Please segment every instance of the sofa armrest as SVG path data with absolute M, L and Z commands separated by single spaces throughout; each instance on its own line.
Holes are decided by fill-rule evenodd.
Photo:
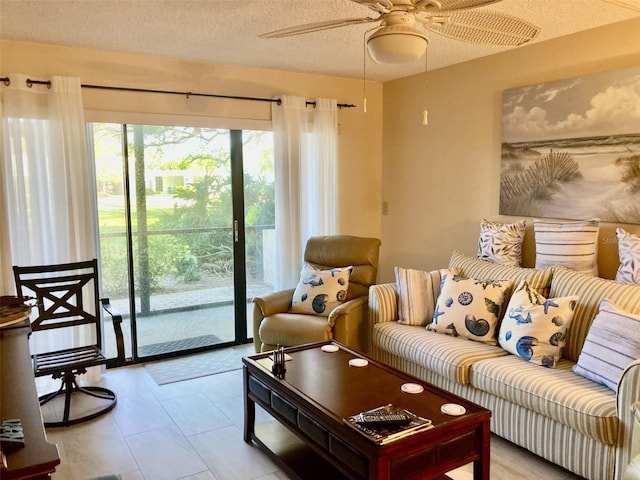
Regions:
M 366 348 L 368 341 L 366 337 L 367 331 L 367 296 L 361 296 L 352 299 L 336 307 L 332 311 L 327 319 L 332 331 L 333 339 L 356 350 L 366 353 Z
M 368 304 L 369 310 L 369 325 L 371 328 L 374 324 L 394 321 L 398 320 L 397 292 L 395 283 L 388 283 L 386 284 L 380 284 L 371 286 L 369 292 Z
M 368 339 L 367 350 L 370 354 L 374 351 L 373 338 L 373 329 L 375 324 L 388 322 L 397 321 L 398 317 L 398 306 L 397 289 L 395 283 L 382 284 L 372 285 L 369 290 L 368 305 L 368 313 L 367 336 Z
M 635 415 L 634 406 L 640 399 L 640 358 L 631 363 L 624 371 L 617 388 L 617 414 L 620 422 L 616 457 L 616 466 L 615 479 L 622 479 L 625 470 L 630 460 L 631 440 Z

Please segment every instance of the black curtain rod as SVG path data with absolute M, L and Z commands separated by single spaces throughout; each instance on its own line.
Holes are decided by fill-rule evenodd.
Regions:
M 192 96 L 240 100 L 265 102 L 281 104 L 281 99 L 225 95 L 175 91 L 165 90 L 146 89 L 127 87 L 119 87 L 85 84 L 81 84 L 82 88 L 96 89 L 116 91 L 123 91 L 143 93 L 155 93 L 177 95 L 186 96 L 187 99 Z M 34 85 L 45 85 L 51 89 L 51 81 L 32 80 L 28 78 L 25 82 L 30 89 Z M 336 105 L 340 108 L 353 108 L 357 105 L 351 104 L 342 104 L 340 103 Z M 6 86 L 10 85 L 10 77 L 2 77 L 0 80 Z M 305 105 L 316 105 L 316 101 L 307 101 Z

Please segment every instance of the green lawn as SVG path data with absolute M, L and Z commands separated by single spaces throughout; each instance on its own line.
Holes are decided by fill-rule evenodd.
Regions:
M 125 231 L 126 219 L 124 210 L 108 209 L 110 210 L 99 210 L 99 224 L 101 233 L 114 232 L 121 232 Z M 173 209 L 171 208 L 152 208 L 147 210 L 147 217 L 149 229 L 159 224 L 161 217 L 172 213 Z M 135 223 L 136 210 L 132 210 L 132 221 Z

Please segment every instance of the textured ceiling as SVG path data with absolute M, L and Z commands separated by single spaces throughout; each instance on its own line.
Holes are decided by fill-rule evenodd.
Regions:
M 286 27 L 323 20 L 370 16 L 374 13 L 363 6 L 347 0 L 0 0 L 0 38 L 150 55 L 156 55 L 203 62 L 256 66 L 274 69 L 361 78 L 363 74 L 363 34 L 372 24 L 348 26 L 316 33 L 280 39 L 260 39 L 259 34 Z M 640 0 L 505 0 L 484 9 L 500 11 L 521 17 L 541 27 L 541 32 L 533 43 L 640 16 Z M 433 33 L 427 33 L 429 40 L 429 70 L 501 52 L 507 48 L 479 46 L 448 39 Z M 418 73 L 424 71 L 424 60 L 404 65 L 378 65 L 367 59 L 366 79 L 385 81 Z

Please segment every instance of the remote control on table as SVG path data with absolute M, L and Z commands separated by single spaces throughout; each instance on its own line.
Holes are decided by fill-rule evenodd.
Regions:
M 362 424 L 385 424 L 389 425 L 394 424 L 403 424 L 407 423 L 412 419 L 409 415 L 402 413 L 364 413 L 366 414 L 361 414 L 357 417 L 356 422 Z

